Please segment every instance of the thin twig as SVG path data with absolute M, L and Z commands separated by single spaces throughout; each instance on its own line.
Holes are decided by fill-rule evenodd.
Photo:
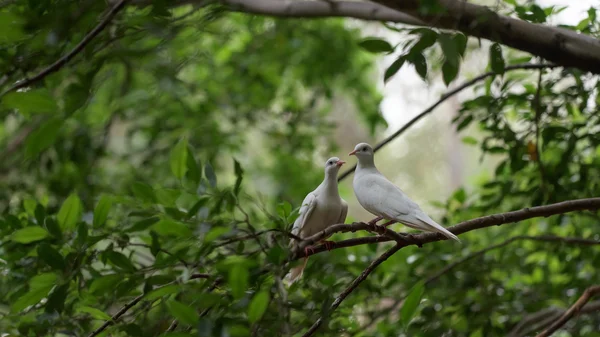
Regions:
M 550 307 L 528 315 L 519 322 L 511 331 L 507 337 L 514 337 L 525 336 L 546 326 L 558 320 L 567 310 L 562 308 Z M 600 300 L 589 302 L 580 310 L 579 314 L 600 311 Z
M 575 314 L 579 313 L 584 306 L 591 298 L 600 293 L 600 285 L 595 285 L 587 288 L 579 299 L 557 320 L 549 327 L 535 337 L 549 337 L 550 335 L 561 327 L 572 318 Z
M 180 261 L 185 267 L 189 267 L 190 264 L 183 259 L 172 253 L 162 248 L 159 248 L 158 250 L 170 256 L 174 257 Z M 149 245 L 140 243 L 132 243 L 130 242 L 126 244 L 129 246 L 135 246 L 142 247 L 150 249 L 152 249 L 153 248 Z
M 600 198 L 588 198 L 566 201 L 542 206 L 538 206 L 509 212 L 490 215 L 465 221 L 446 229 L 456 235 L 483 228 L 517 222 L 538 217 L 545 217 L 577 211 L 588 210 L 594 211 L 600 209 Z M 294 260 L 320 253 L 328 250 L 360 245 L 393 241 L 391 237 L 380 236 L 372 237 L 366 237 L 356 238 L 330 243 L 327 247 L 323 244 L 312 247 L 308 253 L 301 250 L 296 250 L 291 260 Z M 349 225 L 335 225 L 306 239 L 300 246 L 308 245 L 317 241 L 326 234 L 330 236 L 334 232 L 350 232 L 362 229 L 360 223 Z M 449 239 L 438 233 L 423 233 L 412 235 L 408 238 L 403 237 L 404 242 L 399 244 L 403 246 L 413 245 L 422 245 L 428 243 Z M 330 231 L 331 227 L 336 231 Z
M 396 245 L 388 250 L 378 258 L 371 263 L 333 302 L 328 313 L 329 314 L 336 309 L 337 309 L 344 299 L 360 285 L 369 275 L 378 266 L 386 260 L 403 247 L 403 246 L 398 243 Z M 307 332 L 302 335 L 302 337 L 308 337 L 313 335 L 327 317 L 323 315 L 313 324 Z
M 416 116 L 398 130 L 377 144 L 374 148 L 374 152 L 376 152 L 409 129 L 413 125 L 421 119 L 430 113 L 442 103 L 446 100 L 462 91 L 463 90 L 491 76 L 497 75 L 497 73 L 491 71 L 480 75 L 470 80 L 442 95 L 440 99 Z M 506 67 L 505 72 L 514 70 L 537 69 L 552 68 L 559 67 L 559 65 L 551 64 L 536 64 L 526 63 L 524 64 L 519 64 Z M 338 182 L 341 181 L 354 172 L 356 168 L 356 164 L 341 174 L 338 178 Z
M 128 303 L 123 307 L 114 315 L 112 316 L 110 320 L 105 321 L 101 326 L 88 335 L 88 337 L 94 337 L 101 333 L 103 331 L 109 326 L 113 324 L 123 315 L 131 308 L 137 304 L 144 296 L 144 294 L 141 294 Z
M 303 239 L 293 234 L 283 230 L 277 229 L 267 229 L 269 230 L 265 230 L 259 231 L 255 233 L 242 236 L 236 237 L 222 241 L 215 245 L 216 248 L 231 244 L 236 242 L 243 241 L 256 238 L 257 236 L 272 232 L 276 232 L 281 233 L 295 240 L 299 241 L 303 241 Z
M 2 93 L 0 96 L 1 97 L 10 92 L 30 85 L 57 71 L 65 65 L 74 57 L 84 49 L 99 33 L 103 31 L 112 20 L 125 5 L 128 0 L 119 0 L 109 11 L 101 22 L 91 31 L 69 52 L 34 76 L 17 83 Z

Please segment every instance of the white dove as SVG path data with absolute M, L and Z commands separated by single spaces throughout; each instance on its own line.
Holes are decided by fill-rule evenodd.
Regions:
M 353 182 L 353 188 L 356 196 L 359 202 L 364 209 L 377 216 L 377 218 L 368 223 L 373 225 L 379 220 L 384 219 L 391 220 L 383 226 L 398 222 L 415 229 L 431 232 L 438 232 L 449 238 L 461 242 L 456 236 L 430 218 L 426 213 L 399 188 L 382 175 L 377 169 L 374 163 L 374 152 L 372 147 L 366 143 L 359 143 L 349 155 L 355 155 L 358 160 Z
M 340 196 L 338 190 L 337 175 L 340 168 L 345 162 L 336 157 L 328 158 L 325 164 L 325 177 L 322 183 L 313 191 L 308 194 L 303 201 L 299 211 L 299 216 L 294 223 L 291 233 L 301 238 L 306 238 L 324 230 L 331 225 L 344 223 L 348 210 L 348 205 Z M 289 273 L 291 284 L 301 276 L 306 265 L 308 256 L 303 265 L 292 268 Z M 292 239 L 290 243 L 291 247 L 295 248 L 298 244 L 297 240 Z M 323 240 L 320 242 L 327 245 L 332 242 Z M 307 247 L 306 252 L 311 248 Z

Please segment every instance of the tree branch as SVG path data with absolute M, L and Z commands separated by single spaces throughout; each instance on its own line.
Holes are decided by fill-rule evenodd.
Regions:
M 561 327 L 572 318 L 575 314 L 579 313 L 589 300 L 596 295 L 600 293 L 600 285 L 596 285 L 590 287 L 586 289 L 582 295 L 562 316 L 549 327 L 535 337 L 549 337 L 550 335 Z
M 490 215 L 465 221 L 446 229 L 456 235 L 483 228 L 517 222 L 538 217 L 548 217 L 554 215 L 584 210 L 596 210 L 600 209 L 600 198 L 590 198 L 567 201 L 543 206 L 531 207 L 509 212 Z M 403 247 L 410 245 L 421 245 L 432 242 L 447 240 L 447 238 L 441 234 L 437 233 L 421 233 L 402 238 L 403 242 L 397 244 Z M 332 249 L 359 245 L 393 241 L 390 237 L 377 236 L 375 237 L 366 237 L 356 238 L 335 242 L 329 245 Z M 310 244 L 315 242 L 325 235 L 329 235 L 338 232 L 350 232 L 363 229 L 361 223 L 349 225 L 335 225 L 330 227 L 336 230 L 332 230 L 326 229 L 327 233 L 320 232 L 306 239 L 301 246 Z M 319 253 L 328 250 L 324 245 L 319 245 L 312 248 L 308 254 L 301 250 L 296 250 L 291 260 L 293 260 Z
M 131 308 L 136 305 L 139 301 L 141 301 L 145 294 L 141 294 L 128 303 L 123 307 L 114 315 L 112 316 L 110 320 L 105 321 L 101 326 L 88 335 L 88 337 L 94 337 L 101 333 L 103 331 L 109 326 L 113 324 L 123 315 Z
M 332 304 L 328 313 L 330 313 L 339 307 L 343 300 L 363 282 L 369 275 L 374 269 L 386 260 L 403 247 L 399 242 L 393 247 L 391 248 L 370 264 L 348 287 L 336 298 Z M 313 324 L 307 332 L 302 335 L 302 337 L 307 337 L 312 336 L 321 325 L 323 321 L 327 316 L 323 315 Z
M 374 3 L 359 1 L 308 1 L 250 0 L 217 0 L 216 3 L 224 5 L 226 9 L 253 14 L 290 18 L 350 17 L 359 19 L 394 22 L 422 26 L 428 26 L 459 31 L 467 35 L 492 41 L 535 55 L 564 66 L 574 67 L 600 75 L 600 40 L 566 29 L 528 22 L 499 14 L 487 7 L 460 0 L 440 0 L 436 2 L 442 7 L 441 13 L 427 14 L 420 10 L 421 0 L 373 0 Z M 194 4 L 205 5 L 212 2 L 197 0 L 179 0 L 173 5 Z M 136 3 L 149 4 L 148 0 L 140 0 Z
M 374 152 L 379 150 L 393 140 L 401 135 L 417 122 L 430 113 L 442 103 L 451 97 L 459 93 L 463 90 L 491 76 L 497 75 L 497 73 L 491 71 L 482 74 L 464 83 L 442 95 L 440 99 L 416 116 L 391 135 L 387 137 L 382 141 L 377 144 L 374 148 Z M 535 69 L 554 68 L 559 67 L 559 65 L 551 64 L 537 64 L 525 63 L 505 67 L 505 72 L 509 71 L 518 70 Z M 356 163 L 353 166 L 341 174 L 338 178 L 338 182 L 341 181 L 354 172 L 356 168 Z
M 34 76 L 17 83 L 2 93 L 0 98 L 9 92 L 26 87 L 36 82 L 57 71 L 65 65 L 74 57 L 84 49 L 99 33 L 103 31 L 112 20 L 125 5 L 128 0 L 120 0 L 111 8 L 102 21 L 79 42 L 72 50 L 52 64 Z
M 228 11 L 269 16 L 289 18 L 312 18 L 345 17 L 353 18 L 370 21 L 377 21 L 401 23 L 410 25 L 423 26 L 425 22 L 406 14 L 376 3 L 357 1 L 305 1 L 283 0 L 217 0 L 213 1 L 199 0 L 176 0 L 169 5 L 173 7 L 190 4 L 202 7 L 212 4 L 217 4 L 221 5 Z M 149 5 L 151 2 L 147 0 L 133 0 L 133 4 L 142 6 Z
M 543 58 L 566 67 L 573 67 L 600 75 L 600 40 L 570 30 L 540 24 L 536 24 L 499 14 L 487 7 L 460 0 L 439 0 L 435 3 L 441 7 L 441 11 L 434 14 L 428 14 L 421 10 L 421 0 L 375 0 L 373 1 L 419 19 L 434 27 L 460 31 L 469 36 L 490 40 Z
M 525 336 L 559 319 L 566 311 L 566 309 L 550 307 L 528 315 L 517 324 L 511 331 L 508 336 L 513 337 Z M 598 311 L 600 311 L 600 300 L 589 302 L 583 307 L 579 313 L 588 313 Z

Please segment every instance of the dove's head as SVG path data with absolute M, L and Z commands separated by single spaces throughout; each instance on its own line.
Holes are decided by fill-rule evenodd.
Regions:
M 366 143 L 360 143 L 355 146 L 355 147 L 353 151 L 348 154 L 351 155 L 355 155 L 361 165 L 365 165 L 368 166 L 373 165 L 374 161 L 374 151 L 372 147 L 368 144 Z
M 332 174 L 337 175 L 337 173 L 342 165 L 346 163 L 337 157 L 331 157 L 326 161 L 325 166 L 325 170 L 326 174 Z

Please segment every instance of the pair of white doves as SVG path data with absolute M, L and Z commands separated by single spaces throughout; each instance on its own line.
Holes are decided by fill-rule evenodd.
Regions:
M 378 217 L 370 222 L 371 225 L 382 219 L 391 220 L 386 225 L 397 222 L 422 231 L 438 232 L 449 238 L 461 242 L 456 236 L 434 221 L 413 201 L 401 190 L 381 174 L 374 165 L 374 150 L 369 144 L 359 143 L 349 155 L 355 155 L 358 160 L 353 182 L 353 188 L 358 201 L 364 209 Z M 325 163 L 325 177 L 322 183 L 305 197 L 299 211 L 299 216 L 294 223 L 292 233 L 301 238 L 306 238 L 324 230 L 331 225 L 344 223 L 348 210 L 348 205 L 340 196 L 338 190 L 337 175 L 340 168 L 345 162 L 336 157 L 332 157 Z M 306 264 L 306 259 L 304 264 L 290 269 L 290 281 L 293 282 L 301 276 Z M 294 248 L 299 244 L 293 238 L 290 245 Z M 321 242 L 328 244 L 327 240 Z

